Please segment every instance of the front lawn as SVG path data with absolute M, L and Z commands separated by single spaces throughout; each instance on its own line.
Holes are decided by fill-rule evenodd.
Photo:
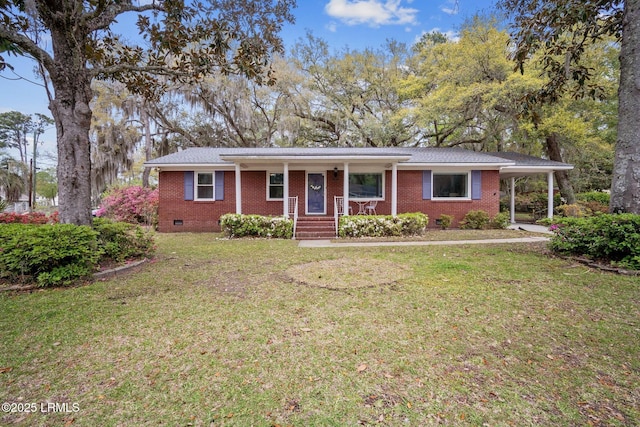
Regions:
M 294 240 L 219 240 L 216 234 L 158 234 L 157 259 L 128 275 L 76 288 L 43 290 L 32 293 L 0 295 L 0 400 L 19 412 L 0 414 L 1 425 L 199 426 L 458 425 L 638 425 L 640 421 L 640 279 L 604 273 L 548 256 L 544 244 L 341 248 L 299 248 Z M 37 405 L 35 413 L 23 411 L 31 403 Z

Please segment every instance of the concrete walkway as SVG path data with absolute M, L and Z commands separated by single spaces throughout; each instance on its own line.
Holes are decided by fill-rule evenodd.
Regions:
M 333 242 L 330 240 L 301 240 L 298 245 L 300 247 L 312 248 L 341 247 L 372 247 L 395 246 L 413 246 L 446 245 L 488 244 L 528 243 L 544 242 L 548 241 L 550 237 L 542 236 L 537 236 L 533 237 L 514 238 L 498 239 L 467 240 L 445 241 L 405 241 L 383 242 L 368 242 L 364 241 L 356 242 L 351 242 L 347 240 L 343 242 Z M 530 224 L 513 224 L 509 229 L 521 230 L 545 234 L 552 234 L 547 227 Z

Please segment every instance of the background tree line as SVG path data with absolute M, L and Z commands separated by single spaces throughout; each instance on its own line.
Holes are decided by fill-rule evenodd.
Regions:
M 42 76 L 57 131 L 60 220 L 65 223 L 90 224 L 91 193 L 96 194 L 132 165 L 132 156 L 142 145 L 143 159 L 191 146 L 457 146 L 486 151 L 512 150 L 574 163 L 578 167 L 571 175 L 556 175 L 563 196 L 571 203 L 575 190 L 602 189 L 612 180 L 611 211 L 640 212 L 640 121 L 636 120 L 640 104 L 638 56 L 640 10 L 636 0 L 497 0 L 509 20 L 509 32 L 490 18 L 472 18 L 461 30 L 459 40 L 448 40 L 443 34 L 427 34 L 411 48 L 391 40 L 379 49 L 330 51 L 326 43 L 310 34 L 285 54 L 279 32 L 283 24 L 295 20 L 290 12 L 296 0 L 257 0 L 245 3 L 214 0 L 189 3 L 180 0 L 143 3 L 128 1 L 7 1 L 0 4 L 0 70 L 9 67 L 11 54 L 33 58 Z M 132 40 L 118 33 L 117 20 L 124 15 L 134 16 L 139 38 Z
M 610 185 L 617 122 L 618 44 L 610 37 L 590 46 L 582 59 L 594 72 L 592 78 L 601 90 L 597 98 L 563 93 L 554 104 L 528 105 L 524 99 L 548 83 L 535 56 L 523 74 L 515 69 L 509 57 L 512 48 L 509 33 L 492 18 L 474 17 L 461 29 L 459 39 L 451 40 L 441 33 L 427 33 L 412 47 L 391 40 L 378 49 L 331 51 L 326 42 L 310 33 L 285 55 L 276 57 L 273 63 L 274 86 L 262 86 L 243 76 L 213 74 L 197 84 L 174 85 L 155 103 L 129 93 L 121 84 L 94 82 L 92 138 L 94 170 L 94 192 L 98 194 L 134 164 L 135 156 L 149 158 L 196 146 L 261 147 L 322 146 L 360 147 L 402 146 L 461 147 L 478 151 L 513 151 L 575 164 L 577 168 L 568 175 L 556 177 L 564 197 L 571 203 L 574 192 L 608 189 Z M 144 185 L 150 184 L 145 174 Z

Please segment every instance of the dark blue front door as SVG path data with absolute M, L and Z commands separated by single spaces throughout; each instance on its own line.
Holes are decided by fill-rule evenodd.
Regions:
M 307 173 L 307 214 L 326 214 L 325 193 L 325 177 L 324 173 Z

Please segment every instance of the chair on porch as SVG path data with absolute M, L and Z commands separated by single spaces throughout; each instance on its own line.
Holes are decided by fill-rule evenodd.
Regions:
M 365 207 L 365 210 L 367 214 L 370 214 L 377 215 L 376 208 L 378 201 L 376 200 L 372 200 L 374 201 L 370 201 Z
M 336 237 L 338 234 L 339 217 L 345 214 L 345 205 L 343 196 L 334 196 L 334 215 L 336 230 Z M 349 215 L 353 215 L 352 207 L 348 206 Z

